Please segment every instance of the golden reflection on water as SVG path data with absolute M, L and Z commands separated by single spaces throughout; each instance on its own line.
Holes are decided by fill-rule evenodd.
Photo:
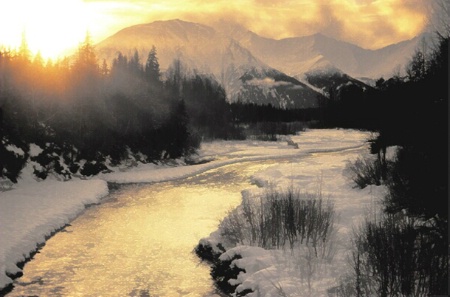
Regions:
M 127 185 L 113 193 L 100 205 L 89 208 L 66 228 L 47 241 L 46 246 L 24 267 L 24 276 L 15 281 L 15 289 L 7 296 L 198 296 L 216 296 L 213 284 L 209 274 L 209 266 L 201 262 L 192 251 L 199 240 L 216 230 L 219 220 L 224 217 L 227 211 L 241 202 L 241 190 L 250 187 L 249 178 L 253 173 L 272 165 L 275 161 L 265 161 L 230 165 L 217 169 L 180 181 L 143 185 Z

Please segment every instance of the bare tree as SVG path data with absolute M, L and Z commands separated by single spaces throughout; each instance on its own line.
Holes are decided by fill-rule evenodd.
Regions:
M 429 8 L 430 10 L 428 22 L 428 27 L 430 31 L 436 32 L 439 36 L 444 38 L 450 36 L 450 2 L 447 0 L 431 0 Z

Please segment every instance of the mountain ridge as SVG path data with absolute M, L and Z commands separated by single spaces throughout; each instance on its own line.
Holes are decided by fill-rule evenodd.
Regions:
M 230 103 L 238 100 L 250 102 L 269 103 L 282 108 L 302 108 L 315 107 L 329 86 L 314 85 L 314 80 L 307 80 L 321 72 L 332 78 L 336 72 L 345 74 L 340 76 L 351 82 L 355 82 L 352 78 L 365 77 L 374 79 L 392 74 L 395 67 L 399 68 L 407 61 L 418 43 L 417 39 L 405 41 L 376 50 L 367 50 L 350 43 L 332 38 L 319 33 L 307 36 L 286 38 L 277 40 L 260 36 L 240 25 L 219 22 L 212 26 L 175 19 L 131 26 L 121 30 L 96 45 L 100 57 L 110 61 L 120 52 L 130 58 L 137 50 L 141 59 L 145 59 L 152 46 L 156 46 L 161 69 L 166 71 L 174 59 L 179 59 L 190 68 L 202 73 L 210 73 L 225 88 Z M 398 67 L 393 63 L 399 63 Z
M 285 39 L 273 39 L 262 37 L 251 31 L 241 26 L 234 26 L 232 30 L 224 31 L 239 42 L 253 53 L 257 57 L 261 59 L 271 66 L 289 75 L 296 77 L 314 69 L 314 65 L 310 62 L 320 56 L 328 63 L 340 69 L 344 72 L 356 78 L 361 77 L 370 77 L 374 79 L 384 76 L 385 77 L 391 76 L 398 67 L 402 68 L 407 63 L 420 41 L 424 38 L 430 39 L 429 34 L 422 34 L 411 39 L 407 40 L 377 49 L 366 49 L 354 44 L 327 36 L 319 32 L 315 34 L 305 36 L 284 38 Z
M 131 26 L 119 31 L 97 44 L 103 49 L 114 36 L 121 35 L 122 39 L 129 41 L 140 31 L 149 28 L 153 30 L 158 29 L 152 38 L 166 42 L 176 42 L 175 48 L 180 48 L 180 45 L 190 40 L 187 32 L 195 30 L 198 32 L 196 42 L 211 39 L 220 34 L 224 39 L 237 42 L 239 46 L 249 51 L 253 57 L 270 66 L 292 76 L 300 75 L 313 69 L 311 61 L 316 60 L 320 56 L 330 64 L 355 78 L 362 77 L 378 78 L 382 76 L 386 77 L 393 74 L 394 69 L 403 67 L 410 58 L 416 47 L 423 38 L 431 39 L 425 34 L 377 49 L 366 49 L 354 44 L 327 36 L 319 32 L 311 35 L 278 39 L 273 39 L 261 36 L 249 30 L 242 25 L 223 22 L 210 26 L 198 23 L 185 21 L 178 19 L 159 21 Z M 134 38 L 135 49 L 143 43 L 137 43 Z M 167 36 L 169 32 L 176 33 L 176 36 Z M 129 37 L 124 37 L 125 31 Z M 133 49 L 128 49 L 129 54 Z
M 323 96 L 299 81 L 288 76 L 257 58 L 247 49 L 241 46 L 240 43 L 208 26 L 179 20 L 160 21 L 147 24 L 137 25 L 123 29 L 96 46 L 100 56 L 110 61 L 120 52 L 131 57 L 136 49 L 141 57 L 145 57 L 153 45 L 157 48 L 160 65 L 162 70 L 168 69 L 174 59 L 180 59 L 188 68 L 193 69 L 197 72 L 205 74 L 211 73 L 220 84 L 224 86 L 227 94 L 227 99 L 231 102 L 239 101 L 266 104 L 270 103 L 281 108 L 305 108 L 317 106 L 317 98 Z

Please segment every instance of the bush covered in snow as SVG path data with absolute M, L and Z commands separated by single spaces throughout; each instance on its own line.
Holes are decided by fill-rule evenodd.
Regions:
M 332 255 L 330 244 L 334 230 L 335 212 L 333 204 L 330 200 L 324 200 L 320 194 L 302 193 L 291 188 L 283 192 L 272 189 L 267 191 L 262 197 L 244 197 L 240 207 L 229 212 L 228 216 L 221 221 L 220 225 L 221 235 L 230 241 L 239 244 L 255 246 L 266 248 L 283 248 L 288 245 L 290 249 L 300 245 L 311 246 L 316 257 L 325 258 Z
M 258 290 L 263 290 L 266 297 L 272 294 L 287 293 L 283 290 L 295 292 L 301 287 L 305 290 L 312 292 L 312 281 L 326 271 L 330 265 L 336 252 L 336 232 L 335 223 L 336 215 L 333 203 L 329 200 L 323 199 L 320 190 L 314 194 L 298 191 L 291 188 L 285 191 L 277 190 L 272 188 L 259 195 L 244 195 L 242 204 L 229 212 L 227 216 L 221 222 L 215 235 L 207 239 L 201 240 L 195 251 L 201 258 L 210 262 L 212 267 L 211 275 L 216 282 L 217 287 L 223 291 L 234 296 L 258 296 Z M 285 258 L 288 253 L 294 264 L 298 282 L 281 284 L 271 281 L 266 274 L 271 274 L 278 257 Z M 227 250 L 217 241 L 213 239 L 217 237 L 226 245 Z M 254 287 L 255 282 L 264 287 Z M 278 275 L 281 279 L 286 276 Z
M 15 183 L 17 182 L 17 178 L 21 171 L 25 165 L 27 160 L 27 154 L 23 152 L 23 150 L 19 148 L 14 145 L 9 144 L 4 139 L 0 139 L 0 179 L 5 178 Z

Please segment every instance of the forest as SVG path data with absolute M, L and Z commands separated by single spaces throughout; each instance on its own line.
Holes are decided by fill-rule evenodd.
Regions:
M 404 77 L 397 75 L 386 80 L 382 78 L 377 80 L 375 89 L 364 91 L 351 85 L 333 92 L 325 107 L 325 125 L 370 130 L 377 132 L 377 136 L 370 140 L 371 153 L 377 156 L 374 161 L 359 159 L 351 166 L 354 176 L 355 185 L 361 188 L 371 185 L 385 185 L 388 190 L 383 202 L 383 210 L 374 220 L 367 219 L 359 229 L 354 232 L 352 258 L 353 276 L 341 284 L 340 292 L 341 296 L 413 296 L 446 295 L 448 291 L 448 110 L 448 54 L 449 36 L 438 35 L 438 42 L 431 46 L 431 50 L 417 50 L 406 67 L 406 73 Z M 386 152 L 389 146 L 397 146 L 397 152 L 394 160 L 387 159 Z
M 395 76 L 386 80 L 382 77 L 376 81 L 376 87 L 365 91 L 352 85 L 348 85 L 336 90 L 332 90 L 330 98 L 323 106 L 324 118 L 323 125 L 329 127 L 339 127 L 369 130 L 377 132 L 378 136 L 371 140 L 371 153 L 378 156 L 376 163 L 378 174 L 370 182 L 376 183 L 389 182 L 393 197 L 389 204 L 389 210 L 396 211 L 403 209 L 414 197 L 414 203 L 409 210 L 414 214 L 429 218 L 437 215 L 442 218 L 446 217 L 447 209 L 447 196 L 448 166 L 448 51 L 449 37 L 439 36 L 439 41 L 428 53 L 418 49 L 406 67 L 406 76 Z M 399 146 L 396 163 L 391 164 L 386 159 L 386 150 L 387 146 Z
M 163 75 L 160 70 L 156 48 L 152 48 L 145 60 L 139 57 L 137 50 L 131 58 L 119 52 L 110 67 L 105 60 L 99 62 L 89 36 L 85 37 L 74 57 L 61 59 L 56 62 L 46 61 L 38 54 L 32 57 L 24 38 L 18 51 L 0 51 L 0 136 L 2 140 L 0 148 L 0 177 L 6 178 L 15 183 L 27 161 L 31 161 L 36 179 L 45 179 L 50 173 L 65 181 L 75 176 L 84 178 L 108 171 L 108 167 L 131 161 L 144 163 L 190 156 L 199 146 L 202 139 L 242 139 L 246 136 L 242 129 L 244 123 L 292 121 L 310 119 L 309 113 L 301 110 L 283 110 L 268 106 L 258 106 L 253 104 L 227 103 L 224 89 L 212 78 L 189 69 L 179 60 L 175 59 Z M 255 126 L 259 133 L 284 132 L 279 129 L 273 130 L 273 124 Z
M 223 88 L 210 78 L 197 74 L 187 77 L 180 61 L 176 60 L 168 70 L 164 82 L 159 67 L 156 49 L 152 49 L 143 63 L 137 53 L 130 58 L 118 53 L 110 68 L 106 62 L 99 63 L 88 35 L 72 60 L 67 58 L 54 62 L 50 61 L 44 62 L 39 54 L 32 57 L 24 39 L 18 51 L 0 51 L 0 137 L 2 141 L 0 147 L 0 176 L 16 182 L 25 163 L 31 160 L 36 178 L 43 179 L 54 172 L 59 178 L 69 179 L 73 176 L 91 176 L 108 169 L 105 164 L 116 165 L 131 158 L 137 162 L 150 162 L 190 155 L 199 145 L 201 138 L 227 138 L 232 123 Z

